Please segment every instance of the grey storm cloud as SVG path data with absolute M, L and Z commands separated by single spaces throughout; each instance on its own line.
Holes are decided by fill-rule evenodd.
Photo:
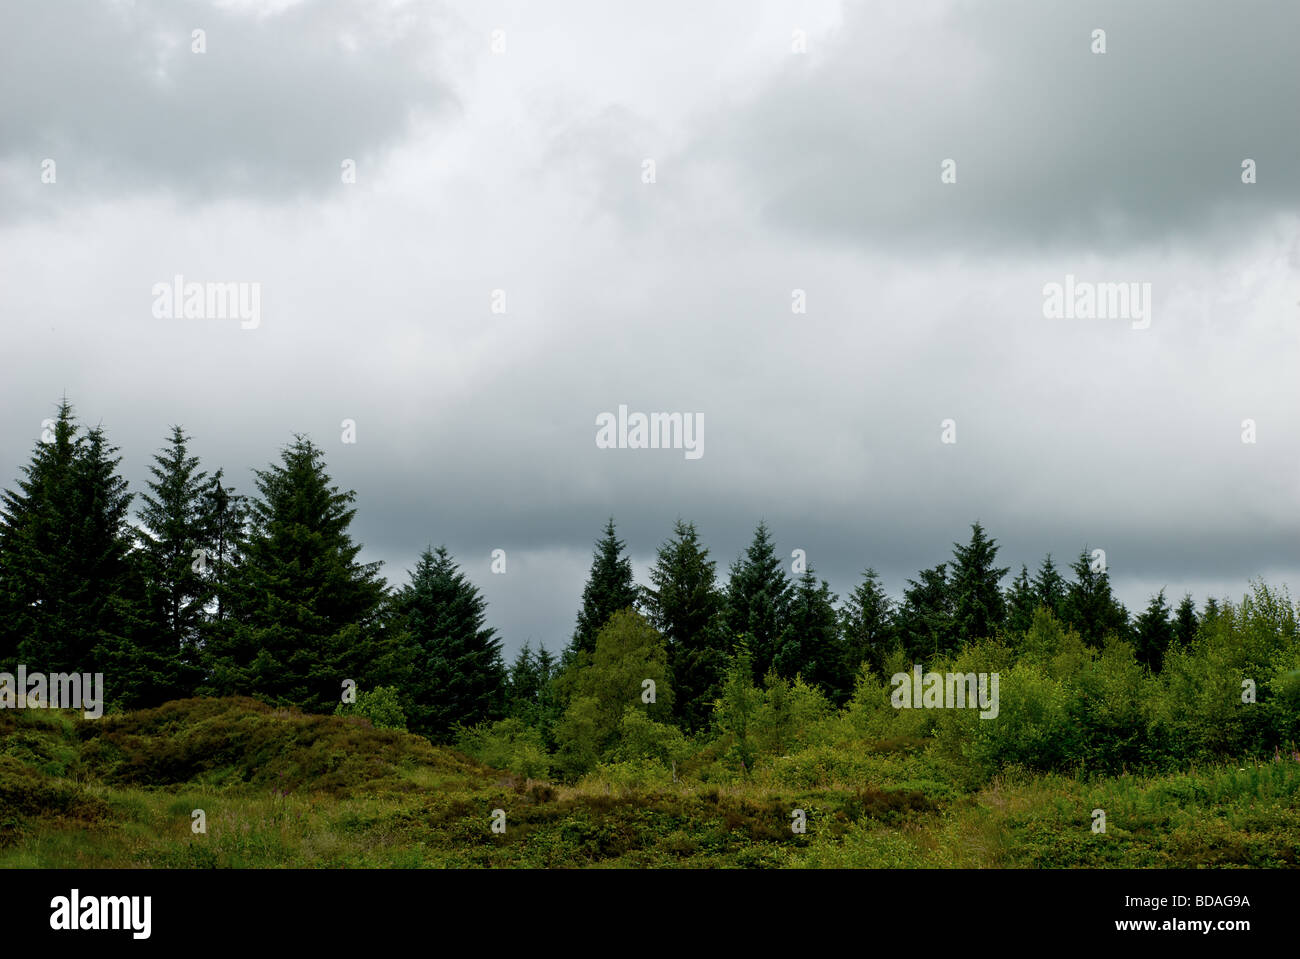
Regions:
M 190 3 L 79 1 L 17 6 L 6 12 L 0 40 L 0 165 L 0 199 L 9 212 L 34 209 L 41 161 L 54 158 L 60 184 L 84 197 L 99 198 L 125 191 L 163 190 L 203 198 L 238 195 L 274 200 L 319 193 L 338 184 L 344 159 L 362 162 L 378 156 L 408 133 L 414 121 L 455 105 L 454 93 L 439 71 L 438 20 L 428 4 L 404 6 L 304 3 L 271 11 Z M 203 30 L 204 53 L 193 52 L 193 31 Z
M 1175 4 L 1111 2 L 1067 4 L 1011 0 L 995 3 L 958 2 L 940 14 L 900 25 L 873 5 L 846 4 L 844 26 L 805 57 L 794 57 L 760 94 L 718 116 L 716 134 L 695 146 L 694 158 L 726 162 L 760 203 L 768 222 L 804 234 L 825 234 L 878 247 L 960 251 L 1119 248 L 1216 231 L 1223 239 L 1278 212 L 1300 210 L 1300 126 L 1290 120 L 1300 99 L 1300 72 L 1295 67 L 1294 39 L 1300 32 L 1300 5 L 1259 0 L 1228 4 L 1199 0 Z M 1241 163 L 1248 158 L 1257 163 L 1258 183 L 1243 189 Z M 941 162 L 955 160 L 956 184 L 940 183 Z M 1105 30 L 1105 54 L 1092 53 L 1094 28 Z

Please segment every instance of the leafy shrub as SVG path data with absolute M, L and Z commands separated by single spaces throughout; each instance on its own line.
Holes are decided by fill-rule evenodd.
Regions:
M 379 686 L 372 690 L 359 692 L 353 704 L 341 703 L 336 706 L 334 715 L 362 717 L 369 720 L 373 727 L 406 730 L 407 724 L 404 712 L 400 704 L 398 691 L 395 687 Z
M 616 762 L 636 762 L 650 760 L 665 768 L 671 768 L 672 764 L 685 758 L 691 748 L 683 734 L 677 727 L 652 720 L 643 708 L 631 705 L 625 708 L 619 731 L 618 741 L 611 753 L 611 758 Z
M 541 731 L 535 727 L 527 726 L 519 718 L 508 718 L 490 724 L 486 723 L 460 729 L 455 740 L 457 748 L 492 767 L 509 771 L 517 776 L 536 779 L 547 778 L 551 772 L 552 760 L 545 748 Z
M 580 781 L 582 786 L 587 787 L 608 785 L 621 790 L 670 787 L 672 780 L 671 768 L 656 759 L 644 758 L 636 760 L 626 760 L 599 764 Z

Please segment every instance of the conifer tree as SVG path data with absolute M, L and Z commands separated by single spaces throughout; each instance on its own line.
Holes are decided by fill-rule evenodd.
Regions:
M 20 468 L 23 475 L 15 490 L 4 491 L 0 511 L 0 567 L 4 574 L 0 584 L 0 667 L 10 670 L 20 662 L 48 664 L 47 669 L 88 668 L 90 651 L 73 592 L 84 594 L 88 586 L 78 568 L 82 561 L 73 542 L 79 509 L 76 470 L 80 449 L 73 409 L 65 399 L 34 449 L 30 462 Z
M 539 679 L 539 685 L 537 697 L 537 718 L 536 725 L 540 728 L 544 741 L 548 748 L 555 748 L 554 729 L 563 711 L 561 701 L 557 687 L 562 668 L 559 657 L 554 656 L 543 643 L 534 657 Z
M 672 538 L 659 548 L 656 565 L 650 571 L 651 588 L 645 590 L 645 606 L 651 623 L 666 640 L 669 671 L 676 695 L 676 711 L 679 720 L 687 730 L 695 731 L 707 724 L 710 705 L 717 694 L 727 659 L 724 633 L 721 621 L 724 599 L 715 582 L 715 564 L 700 541 L 694 525 L 677 520 Z
M 148 587 L 134 531 L 129 523 L 129 509 L 133 496 L 116 470 L 121 460 L 100 426 L 85 432 L 76 463 L 78 509 L 73 513 L 78 530 L 73 541 L 76 553 L 84 562 L 81 572 L 82 589 L 73 584 L 73 597 L 85 597 L 80 618 L 86 625 L 79 631 L 90 644 L 84 656 L 105 674 L 105 697 L 110 703 L 126 708 L 148 707 L 189 694 L 195 674 L 186 668 L 149 613 Z
M 1068 586 L 1064 606 L 1065 622 L 1076 630 L 1086 642 L 1098 648 L 1107 634 L 1127 634 L 1128 613 L 1112 594 L 1107 569 L 1102 565 L 1094 562 L 1086 545 L 1070 568 L 1076 577 Z
M 1007 628 L 1013 632 L 1023 634 L 1032 626 L 1034 613 L 1039 604 L 1036 592 L 1029 578 L 1026 565 L 1022 564 L 1022 569 L 1013 582 L 1006 596 Z
M 882 668 L 885 655 L 895 641 L 895 632 L 893 620 L 893 604 L 884 589 L 875 570 L 870 567 L 864 571 L 862 581 L 848 597 L 840 613 L 840 620 L 845 652 L 845 673 L 854 678 L 864 662 L 878 673 Z
M 899 630 L 905 653 L 917 662 L 951 649 L 957 641 L 952 597 L 946 563 L 939 563 L 935 567 L 920 571 L 918 580 L 908 580 L 898 618 Z
M 229 577 L 233 568 L 239 565 L 246 536 L 250 509 L 248 499 L 233 488 L 223 483 L 224 471 L 219 468 L 210 479 L 203 493 L 204 514 L 208 526 L 207 537 L 211 547 L 206 577 L 213 602 L 211 624 L 219 627 L 226 622 L 229 603 Z
M 174 659 L 177 689 L 192 689 L 198 680 L 196 664 L 200 633 L 213 592 L 207 568 L 212 561 L 211 529 L 205 496 L 207 473 L 199 470 L 199 459 L 188 452 L 189 437 L 176 425 L 169 436 L 167 449 L 156 454 L 150 472 L 153 477 L 141 498 L 145 506 L 139 512 L 141 560 L 147 582 L 151 628 L 160 638 L 160 653 Z
M 595 547 L 591 568 L 583 593 L 582 604 L 571 646 L 576 651 L 593 652 L 595 643 L 595 637 L 613 613 L 626 608 L 635 608 L 639 599 L 630 559 L 623 554 L 625 544 L 617 538 L 614 521 L 611 517 Z
M 840 640 L 839 623 L 834 606 L 838 598 L 830 592 L 829 584 L 823 579 L 819 584 L 811 567 L 807 567 L 797 582 L 791 600 L 786 628 L 782 635 L 772 666 L 776 674 L 789 680 L 800 674 L 808 684 L 820 686 L 834 702 L 842 702 L 851 691 L 852 677 L 845 672 L 845 657 Z
M 771 667 L 788 621 L 792 585 L 777 554 L 766 524 L 760 521 L 750 545 L 732 565 L 726 594 L 725 621 L 729 642 L 745 641 L 757 680 L 763 677 Z
M 1177 607 L 1174 618 L 1174 638 L 1177 643 L 1183 646 L 1189 645 L 1195 637 L 1199 623 L 1194 600 L 1190 593 L 1186 593 Z
M 507 675 L 495 629 L 486 626 L 486 604 L 478 589 L 466 578 L 444 546 L 426 550 L 421 555 L 407 585 L 394 596 L 394 608 L 413 644 L 415 660 L 406 709 L 410 728 L 440 742 L 450 742 L 458 725 L 471 725 L 501 717 L 505 706 Z M 524 665 L 536 683 L 536 662 Z
M 539 683 L 539 672 L 530 642 L 526 640 L 507 672 L 507 711 L 509 715 L 517 716 L 526 720 L 535 704 L 535 699 Z
M 1059 619 L 1063 618 L 1067 587 L 1067 583 L 1061 575 L 1049 553 L 1042 562 L 1033 580 L 1033 587 L 1037 605 L 1045 607 Z
M 115 470 L 119 461 L 100 427 L 79 436 L 72 407 L 64 400 L 47 435 L 39 442 L 16 490 L 5 490 L 0 528 L 0 559 L 6 571 L 3 628 L 9 637 L 2 646 L 8 654 L 44 671 L 87 670 L 98 664 L 97 645 L 107 635 L 118 635 L 134 623 L 138 610 L 130 609 L 132 585 L 131 534 L 126 518 L 131 496 Z
M 999 548 L 995 540 L 987 536 L 980 523 L 976 522 L 971 525 L 972 534 L 969 543 L 965 545 L 954 543 L 954 556 L 950 584 L 954 606 L 954 623 L 959 642 L 968 642 L 994 635 L 1005 619 L 1005 606 L 1000 584 L 1010 568 L 999 568 L 994 565 Z
M 6 491 L 0 526 L 0 564 L 6 571 L 0 596 L 0 659 L 43 672 L 104 672 L 106 703 L 125 708 L 153 705 L 186 692 L 177 665 L 148 614 L 146 582 L 128 515 L 132 496 L 116 469 L 121 460 L 100 426 L 79 435 L 71 405 L 64 400 L 15 491 Z
M 361 690 L 388 683 L 401 660 L 387 631 L 381 629 L 380 614 L 386 591 L 376 563 L 360 564 L 356 558 L 361 548 L 349 535 L 355 493 L 333 486 L 325 470 L 322 451 L 301 435 L 281 453 L 281 461 L 255 473 L 259 495 L 250 505 L 250 527 L 241 564 L 227 570 L 228 628 L 216 631 L 205 645 L 206 691 L 224 695 L 256 695 L 273 702 L 299 705 L 316 712 L 333 712 L 345 683 L 349 679 Z
M 535 653 L 527 640 L 508 669 L 507 680 L 507 714 L 518 719 L 530 726 L 545 727 L 546 723 L 554 718 L 550 710 L 551 684 L 556 672 L 556 659 L 542 644 Z
M 1160 671 L 1165 653 L 1174 637 L 1174 625 L 1170 619 L 1171 610 L 1165 598 L 1165 591 L 1163 587 L 1156 595 L 1152 596 L 1146 609 L 1137 619 L 1135 626 L 1135 652 L 1137 660 L 1154 671 Z

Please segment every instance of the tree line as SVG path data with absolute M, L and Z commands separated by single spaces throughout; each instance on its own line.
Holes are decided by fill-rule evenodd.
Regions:
M 207 473 L 178 425 L 154 456 L 139 504 L 117 471 L 120 458 L 101 427 L 81 428 L 67 400 L 0 504 L 0 668 L 105 672 L 113 705 L 139 708 L 186 696 L 243 694 L 319 712 L 338 710 L 342 679 L 395 699 L 408 728 L 445 743 L 465 727 L 509 717 L 538 732 L 545 749 L 580 741 L 598 755 L 600 738 L 623 720 L 605 713 L 615 686 L 635 701 L 644 679 L 656 679 L 658 693 L 646 714 L 689 735 L 709 727 L 738 661 L 755 683 L 806 682 L 839 706 L 850 698 L 863 665 L 878 672 L 892 653 L 920 662 L 944 656 L 979 638 L 1023 635 L 1043 609 L 1096 648 L 1112 638 L 1131 642 L 1145 667 L 1157 672 L 1169 647 L 1191 641 L 1200 620 L 1190 595 L 1171 610 L 1162 591 L 1134 618 L 1111 593 L 1107 572 L 1083 549 L 1065 577 L 1048 555 L 1032 577 L 1025 565 L 1005 590 L 998 545 L 977 521 L 949 559 L 917 574 L 895 604 L 872 568 L 842 604 L 812 567 L 789 575 L 763 522 L 723 582 L 693 523 L 679 520 L 657 554 L 646 584 L 638 584 L 612 517 L 597 540 L 573 635 L 559 654 L 526 645 L 508 668 L 484 600 L 444 547 L 425 549 L 403 586 L 390 589 L 377 565 L 357 562 L 361 547 L 350 535 L 355 495 L 332 484 L 321 449 L 300 435 L 267 468 L 255 471 L 255 492 L 242 494 L 225 481 L 223 470 Z
M 282 450 L 280 460 L 255 473 L 256 493 L 246 496 L 202 468 L 183 429 L 174 426 L 162 450 L 155 454 L 137 517 L 129 516 L 133 495 L 116 471 L 120 458 L 100 427 L 82 429 L 65 399 L 14 489 L 6 490 L 0 507 L 0 669 L 21 663 L 45 672 L 103 671 L 112 709 L 145 707 L 196 695 L 252 695 L 272 703 L 325 712 L 338 708 L 344 679 L 363 689 L 400 688 L 404 712 L 412 728 L 442 737 L 459 722 L 503 713 L 506 679 L 500 641 L 486 623 L 485 603 L 445 549 L 425 549 L 404 587 L 392 590 L 380 575 L 378 563 L 358 563 L 361 546 L 350 535 L 355 494 L 331 484 L 320 449 L 301 435 Z

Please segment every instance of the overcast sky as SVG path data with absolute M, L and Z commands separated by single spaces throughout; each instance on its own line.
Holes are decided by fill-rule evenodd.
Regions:
M 10 486 L 65 391 L 85 423 L 105 425 L 135 491 L 173 422 L 184 425 L 209 470 L 223 465 L 242 490 L 298 431 L 320 443 L 335 481 L 358 492 L 355 535 L 398 583 L 424 545 L 445 543 L 484 592 L 509 654 L 527 639 L 558 649 L 569 639 L 595 537 L 612 513 L 641 579 L 677 516 L 695 522 L 724 572 L 764 518 L 786 559 L 798 547 L 842 597 L 871 564 L 896 596 L 918 569 L 945 560 L 976 518 L 1001 542 L 1003 566 L 1104 548 L 1115 589 L 1132 609 L 1158 588 L 1238 598 L 1251 578 L 1300 583 L 1300 122 L 1300 5 L 1289 2 L 714 2 L 200 3 L 72 1 L 7 7 L 0 33 L 0 485 Z M 703 451 L 597 448 L 596 416 L 619 408 L 703 415 Z M 1123 317 L 1045 318 L 1045 285 L 1076 281 L 1151 284 L 1149 327 Z M 157 317 L 154 284 L 259 283 L 260 319 Z M 490 573 L 491 550 L 506 550 L 507 573 Z M 343 443 L 342 420 L 356 421 L 356 443 Z

